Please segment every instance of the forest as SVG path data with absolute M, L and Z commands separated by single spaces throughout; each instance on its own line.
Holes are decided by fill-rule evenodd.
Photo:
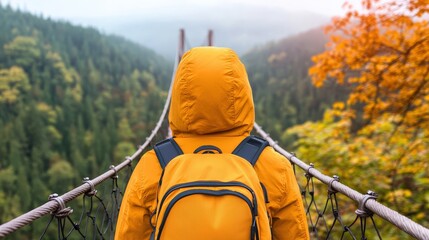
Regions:
M 83 177 L 94 177 L 100 174 L 112 164 L 116 164 L 135 151 L 153 127 L 160 114 L 166 97 L 166 89 L 171 73 L 171 64 L 152 51 L 117 36 L 107 36 L 94 29 L 74 26 L 69 23 L 50 20 L 12 9 L 6 6 L 0 6 L 0 180 L 0 222 L 3 223 L 44 203 L 52 192 L 63 193 L 82 183 Z M 27 233 L 30 239 L 42 234 L 39 229 L 32 233 Z
M 361 192 L 372 190 L 378 193 L 380 202 L 425 226 L 429 224 L 429 86 L 429 2 L 420 0 L 396 1 L 362 0 L 360 7 L 345 4 L 346 15 L 334 18 L 328 26 L 312 30 L 258 47 L 242 56 L 251 82 L 256 109 L 256 121 L 288 150 L 296 152 L 299 158 L 313 163 L 326 175 L 339 175 L 342 182 Z M 146 48 L 118 36 L 103 34 L 98 29 L 75 26 L 67 22 L 50 19 L 0 5 L 0 224 L 45 203 L 48 195 L 54 192 L 63 193 L 80 184 L 83 177 L 95 177 L 112 164 L 116 164 L 135 151 L 137 145 L 141 144 L 154 126 L 165 100 L 172 70 L 172 63 Z M 36 227 L 21 234 L 23 239 L 40 237 L 40 228 Z M 388 239 L 402 239 L 387 230 Z

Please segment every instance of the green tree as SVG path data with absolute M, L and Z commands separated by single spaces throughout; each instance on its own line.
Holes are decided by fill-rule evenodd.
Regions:
M 49 181 L 49 185 L 53 187 L 52 188 L 53 192 L 55 192 L 59 193 L 64 192 L 72 188 L 73 186 L 73 181 L 76 177 L 74 173 L 73 167 L 66 161 L 62 160 L 62 161 L 55 162 L 49 169 L 47 172 L 47 174 Z

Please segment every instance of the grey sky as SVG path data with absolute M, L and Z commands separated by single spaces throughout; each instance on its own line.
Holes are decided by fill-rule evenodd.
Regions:
M 112 33 L 120 35 L 148 47 L 169 58 L 174 54 L 177 43 L 178 28 L 185 28 L 191 46 L 201 43 L 208 29 L 213 29 L 215 33 L 215 44 L 234 48 L 238 53 L 242 54 L 256 46 L 320 26 L 328 23 L 329 17 L 342 15 L 344 11 L 342 5 L 347 0 L 0 0 L 3 5 L 10 4 L 15 8 L 52 18 L 69 21 L 75 24 L 95 27 L 106 33 Z M 361 0 L 349 0 L 355 4 Z
M 42 13 L 46 16 L 70 20 L 77 19 L 117 17 L 126 17 L 145 16 L 149 18 L 166 17 L 173 15 L 188 14 L 191 10 L 197 13 L 199 8 L 206 8 L 231 5 L 232 6 L 241 4 L 265 7 L 269 6 L 290 11 L 306 11 L 328 16 L 339 15 L 343 12 L 342 6 L 345 0 L 0 0 L 4 4 L 10 3 L 13 6 L 38 14 Z M 351 2 L 358 2 L 355 0 Z

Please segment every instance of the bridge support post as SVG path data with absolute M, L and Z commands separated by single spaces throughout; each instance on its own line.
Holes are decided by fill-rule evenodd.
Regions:
M 208 46 L 213 46 L 213 30 L 210 29 L 208 33 Z
M 185 51 L 185 31 L 182 27 L 182 29 L 180 29 L 179 36 L 179 43 L 178 56 L 179 54 L 178 59 L 179 63 Z

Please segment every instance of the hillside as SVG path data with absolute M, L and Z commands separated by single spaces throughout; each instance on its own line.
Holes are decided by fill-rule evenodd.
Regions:
M 117 36 L 107 36 L 94 29 L 77 27 L 65 22 L 58 22 L 11 9 L 0 5 L 0 213 L 0 222 L 2 223 L 27 211 L 46 201 L 48 195 L 54 192 L 62 193 L 81 183 L 81 179 L 86 176 L 93 177 L 108 169 L 109 165 L 118 163 L 126 156 L 133 152 L 152 128 L 160 113 L 165 97 L 165 89 L 171 73 L 168 63 L 152 51 Z M 38 225 L 24 234 L 27 238 L 39 238 L 41 231 Z M 23 235 L 14 237 L 24 239 Z
M 316 120 L 321 118 L 325 109 L 328 107 L 336 100 L 344 98 L 347 94 L 347 90 L 343 87 L 333 84 L 327 83 L 327 87 L 320 89 L 314 87 L 308 75 L 308 69 L 312 64 L 311 57 L 316 54 L 322 52 L 327 39 L 321 28 L 318 28 L 275 42 L 270 43 L 264 46 L 254 49 L 247 54 L 243 56 L 248 72 L 250 81 L 253 89 L 254 99 L 256 106 L 256 117 L 258 122 L 278 140 L 284 130 L 291 126 L 311 120 Z

